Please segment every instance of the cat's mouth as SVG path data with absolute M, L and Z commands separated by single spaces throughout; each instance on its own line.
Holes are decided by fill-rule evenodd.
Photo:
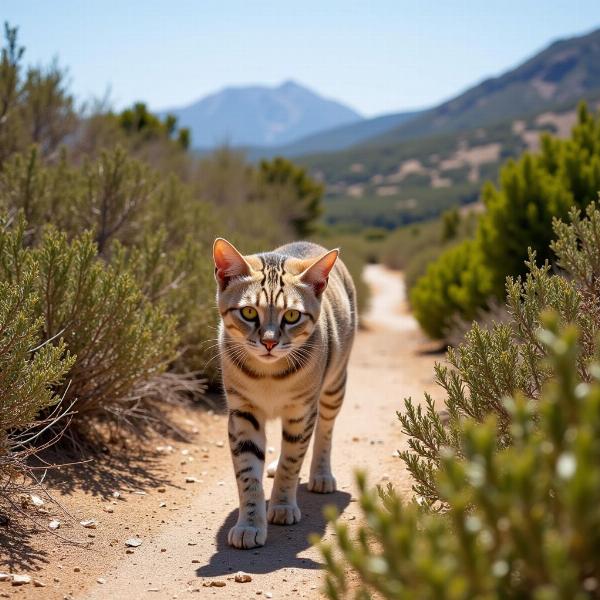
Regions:
M 253 353 L 255 357 L 262 361 L 269 363 L 274 362 L 282 358 L 288 353 L 280 348 L 274 348 L 270 351 L 256 352 Z

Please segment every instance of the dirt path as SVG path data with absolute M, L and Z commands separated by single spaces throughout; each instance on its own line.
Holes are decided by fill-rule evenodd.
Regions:
M 248 551 L 230 549 L 226 543 L 227 531 L 236 522 L 236 490 L 226 442 L 226 416 L 200 414 L 187 423 L 199 431 L 197 443 L 177 446 L 162 459 L 162 476 L 141 495 L 131 485 L 124 502 L 110 498 L 110 489 L 95 496 L 87 511 L 99 516 L 94 549 L 60 550 L 39 572 L 47 587 L 41 589 L 0 587 L 0 591 L 22 598 L 78 598 L 90 600 L 200 597 L 230 599 L 255 597 L 280 598 L 317 598 L 322 584 L 319 555 L 306 540 L 311 532 L 329 537 L 322 514 L 324 505 L 336 504 L 343 520 L 354 520 L 360 515 L 354 496 L 353 473 L 356 468 L 368 468 L 371 483 L 391 480 L 397 488 L 408 493 L 411 485 L 400 461 L 393 453 L 405 445 L 395 413 L 406 395 L 421 399 L 424 389 L 432 390 L 433 357 L 416 351 L 424 341 L 403 300 L 404 290 L 401 277 L 378 266 L 369 266 L 364 275 L 373 292 L 371 309 L 364 319 L 367 328 L 359 333 L 351 361 L 347 399 L 335 427 L 334 470 L 340 490 L 332 495 L 317 495 L 306 492 L 308 459 L 303 470 L 298 502 L 303 513 L 302 523 L 291 527 L 270 525 L 266 547 Z M 280 424 L 271 423 L 268 431 L 269 457 L 276 457 Z M 124 540 L 136 535 L 144 543 L 127 555 Z M 234 583 L 232 574 L 241 570 L 253 575 L 250 583 Z M 205 587 L 215 581 L 226 583 L 224 587 Z M 267 498 L 273 480 L 266 480 Z M 185 483 L 188 476 L 196 477 L 197 482 Z

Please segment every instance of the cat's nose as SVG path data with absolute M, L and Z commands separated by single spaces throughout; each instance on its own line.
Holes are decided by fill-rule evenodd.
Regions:
M 266 348 L 269 352 L 276 346 L 278 342 L 276 340 L 268 339 L 264 339 L 260 341 Z

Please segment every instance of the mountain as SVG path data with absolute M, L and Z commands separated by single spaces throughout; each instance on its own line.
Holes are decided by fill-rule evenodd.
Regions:
M 560 137 L 567 137 L 576 119 L 576 106 L 580 100 L 587 100 L 592 109 L 600 109 L 600 29 L 587 34 L 556 42 L 515 68 L 499 76 L 485 80 L 453 98 L 386 131 L 343 150 L 304 155 L 295 159 L 327 184 L 326 221 L 352 226 L 358 223 L 391 228 L 401 224 L 433 217 L 449 206 L 477 201 L 483 180 L 496 179 L 500 166 L 507 158 L 519 156 L 524 150 L 537 151 L 541 132 L 548 131 Z
M 600 88 L 600 28 L 588 34 L 554 42 L 547 48 L 513 69 L 497 77 L 487 79 L 463 93 L 378 137 L 368 140 L 372 144 L 391 143 L 436 134 L 450 133 L 512 118 L 517 118 L 541 112 L 546 109 L 571 104 L 595 94 Z
M 423 111 L 408 111 L 370 118 L 318 132 L 282 146 L 276 146 L 252 148 L 247 149 L 247 154 L 250 159 L 269 158 L 278 155 L 289 157 L 295 157 L 318 152 L 331 152 L 344 149 L 388 131 L 420 114 Z
M 361 121 L 363 117 L 351 108 L 338 102 L 324 98 L 312 91 L 292 81 L 287 81 L 276 87 L 256 86 L 227 88 L 199 100 L 187 106 L 160 112 L 162 115 L 173 114 L 178 118 L 178 124 L 191 130 L 193 147 L 206 148 L 225 143 L 235 146 L 263 146 L 284 145 L 319 131 Z

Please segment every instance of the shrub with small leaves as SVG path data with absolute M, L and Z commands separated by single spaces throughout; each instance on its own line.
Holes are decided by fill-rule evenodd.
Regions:
M 167 314 L 160 304 L 154 304 L 145 297 L 131 272 L 122 264 L 110 264 L 98 258 L 96 245 L 89 232 L 69 242 L 66 235 L 51 227 L 46 228 L 38 245 L 32 248 L 24 246 L 25 222 L 21 218 L 14 227 L 0 230 L 0 281 L 8 285 L 23 286 L 27 281 L 38 299 L 33 309 L 37 330 L 43 340 L 61 341 L 74 358 L 62 388 L 55 388 L 69 402 L 74 402 L 74 422 L 82 426 L 88 423 L 90 417 L 121 417 L 140 412 L 143 400 L 136 391 L 141 385 L 145 387 L 165 370 L 176 355 L 175 319 Z
M 474 319 L 479 308 L 491 294 L 490 274 L 484 265 L 476 244 L 473 240 L 466 240 L 447 250 L 435 261 L 429 264 L 423 277 L 418 280 L 410 292 L 410 300 L 416 318 L 424 330 L 433 337 L 443 337 L 449 325 L 448 314 L 462 314 L 467 319 Z
M 588 363 L 595 354 L 600 326 L 600 296 L 596 289 L 600 276 L 600 246 L 596 242 L 600 237 L 600 212 L 594 203 L 588 208 L 587 219 L 581 219 L 577 210 L 570 213 L 570 225 L 555 220 L 556 241 L 552 244 L 560 265 L 565 269 L 567 277 L 552 273 L 549 264 L 537 267 L 533 252 L 528 262 L 529 272 L 524 278 L 507 279 L 507 309 L 510 321 L 484 328 L 476 324 L 466 335 L 463 343 L 447 353 L 449 366 L 438 364 L 435 369 L 437 383 L 444 389 L 448 421 L 443 425 L 432 397 L 427 396 L 425 406 L 415 405 L 410 398 L 405 401 L 405 411 L 398 414 L 404 431 L 409 437 L 409 450 L 400 453 L 415 481 L 414 490 L 428 506 L 436 506 L 439 499 L 434 483 L 435 473 L 440 466 L 442 448 L 450 447 L 460 456 L 463 448 L 457 433 L 463 418 L 471 418 L 481 423 L 491 414 L 495 415 L 498 428 L 497 442 L 501 448 L 512 444 L 510 416 L 504 407 L 503 398 L 520 392 L 533 401 L 538 398 L 543 385 L 553 373 L 544 362 L 546 352 L 537 335 L 540 325 L 540 314 L 549 309 L 555 311 L 562 323 L 576 323 L 582 332 L 582 352 L 577 366 L 579 375 L 583 380 L 589 380 Z
M 4 23 L 5 44 L 0 51 L 0 165 L 14 153 L 23 151 L 33 143 L 37 144 L 45 157 L 52 157 L 60 146 L 77 127 L 77 118 L 74 99 L 67 89 L 65 72 L 54 62 L 46 67 L 35 66 L 24 69 L 22 62 L 25 49 L 19 45 L 17 28 Z
M 539 332 L 540 343 L 549 359 L 547 369 L 555 376 L 545 384 L 537 401 L 531 401 L 518 393 L 511 399 L 504 399 L 503 408 L 510 421 L 511 446 L 504 447 L 495 414 L 480 423 L 467 418 L 455 432 L 461 447 L 460 457 L 449 447 L 440 454 L 440 467 L 434 482 L 437 493 L 448 509 L 443 515 L 430 512 L 416 503 L 404 504 L 391 488 L 377 493 L 368 489 L 363 475 L 358 478 L 360 504 L 366 523 L 353 532 L 332 510 L 328 516 L 336 532 L 335 542 L 319 544 L 326 564 L 326 592 L 332 600 L 346 597 L 400 599 L 478 600 L 517 598 L 581 600 L 600 597 L 600 364 L 589 367 L 590 381 L 582 381 L 578 374 L 581 349 L 577 342 L 577 328 L 571 325 L 561 330 L 556 316 L 545 321 L 547 328 Z
M 39 314 L 39 298 L 35 291 L 37 274 L 33 268 L 24 268 L 18 283 L 0 282 L 0 500 L 12 491 L 16 477 L 25 470 L 24 460 L 31 452 L 36 436 L 33 429 L 41 412 L 56 404 L 61 398 L 55 391 L 73 363 L 73 357 L 67 352 L 63 341 L 55 344 L 45 343 L 41 333 L 42 320 Z

